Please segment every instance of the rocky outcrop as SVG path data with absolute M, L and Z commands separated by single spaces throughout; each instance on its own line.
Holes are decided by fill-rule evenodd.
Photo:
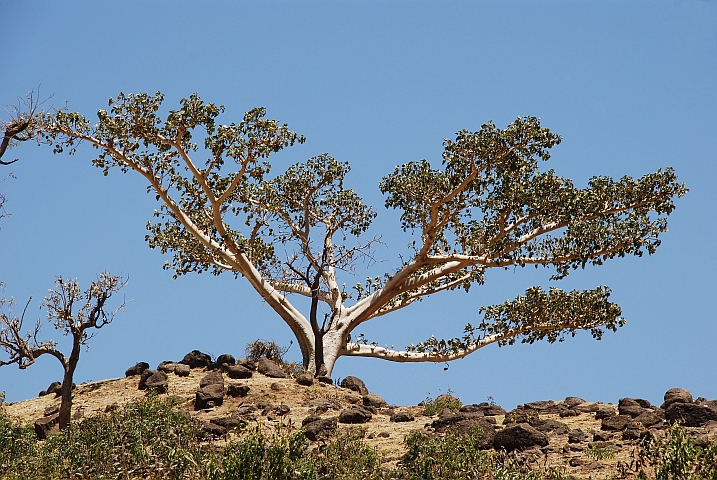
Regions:
M 140 362 L 135 365 L 129 368 L 125 371 L 125 377 L 140 375 L 143 371 L 149 369 L 150 367 L 148 363 L 146 362 Z
M 353 376 L 346 376 L 341 382 L 340 386 L 343 388 L 349 389 L 358 393 L 363 396 L 369 394 L 369 392 L 363 381 L 357 377 Z
M 299 385 L 308 386 L 312 386 L 314 381 L 313 376 L 307 373 L 302 373 L 304 374 L 301 374 L 296 377 L 296 381 Z
M 258 372 L 268 377 L 275 378 L 286 378 L 286 375 L 279 365 L 273 361 L 263 356 L 259 358 L 257 368 Z
M 207 354 L 203 353 L 198 350 L 194 350 L 187 354 L 183 358 L 180 363 L 187 365 L 191 368 L 209 367 L 211 364 L 211 357 Z
M 367 409 L 360 406 L 351 406 L 341 412 L 338 419 L 339 423 L 350 424 L 360 424 L 369 422 L 372 418 L 372 413 Z
M 504 449 L 508 452 L 515 450 L 524 450 L 535 446 L 544 447 L 548 445 L 549 441 L 547 435 L 537 430 L 526 423 L 519 423 L 521 424 L 511 425 L 496 433 L 493 441 L 493 445 L 496 450 Z
M 665 393 L 664 398 L 664 402 L 660 407 L 665 410 L 674 403 L 693 403 L 693 397 L 689 391 L 681 388 L 672 388 Z
M 665 411 L 665 417 L 667 421 L 671 423 L 680 422 L 683 426 L 690 427 L 701 427 L 712 421 L 717 421 L 717 408 L 710 405 L 699 405 L 691 403 L 680 403 L 674 402 Z

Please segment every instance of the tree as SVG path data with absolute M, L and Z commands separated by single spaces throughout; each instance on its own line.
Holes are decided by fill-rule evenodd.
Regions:
M 60 428 L 64 429 L 69 425 L 72 405 L 72 394 L 73 376 L 79 360 L 81 347 L 86 346 L 95 333 L 89 333 L 89 329 L 99 329 L 112 322 L 116 313 L 124 309 L 124 301 L 113 311 L 107 311 L 106 302 L 127 283 L 119 277 L 102 272 L 86 291 L 81 292 L 76 281 L 58 277 L 55 282 L 56 286 L 44 300 L 43 305 L 46 309 L 48 320 L 54 323 L 55 329 L 62 330 L 64 335 L 72 335 L 72 349 L 68 358 L 57 349 L 57 342 L 51 341 L 40 342 L 37 337 L 41 329 L 41 323 L 38 319 L 33 328 L 23 335 L 23 323 L 28 303 L 20 317 L 12 316 L 13 300 L 0 299 L 0 349 L 9 355 L 8 360 L 0 360 L 0 366 L 16 364 L 23 370 L 33 364 L 38 357 L 47 354 L 56 358 L 62 365 L 64 371 L 61 394 L 61 403 L 58 420 Z
M 79 113 L 58 112 L 44 119 L 45 138 L 58 154 L 67 148 L 71 154 L 84 141 L 101 151 L 93 163 L 107 174 L 111 168 L 141 173 L 162 205 L 146 237 L 150 247 L 173 254 L 167 265 L 177 276 L 192 272 L 230 273 L 244 277 L 291 328 L 301 349 L 304 366 L 318 375 L 329 374 L 340 355 L 373 357 L 402 362 L 442 362 L 461 358 L 488 344 L 561 340 L 579 330 L 589 330 L 596 339 L 624 324 L 619 306 L 608 301 L 610 291 L 606 286 L 584 291 L 530 288 L 524 296 L 482 309 L 476 326 L 467 325 L 462 336 L 447 340 L 429 339 L 399 352 L 350 337 L 360 324 L 403 308 L 438 292 L 483 285 L 486 269 L 542 266 L 554 269 L 554 279 L 566 277 L 571 269 L 601 264 L 611 258 L 654 253 L 674 206 L 673 200 L 688 192 L 670 167 L 637 179 L 594 177 L 583 190 L 551 170 L 540 172 L 538 160 L 549 160 L 549 150 L 560 143 L 560 136 L 541 126 L 538 118 L 521 116 L 502 130 L 489 122 L 476 132 L 460 131 L 454 140 L 445 139 L 442 168 L 435 168 L 426 160 L 406 163 L 384 178 L 379 186 L 386 197 L 385 207 L 401 210 L 401 228 L 420 233 L 420 239 L 412 244 L 412 253 L 396 270 L 367 280 L 348 291 L 336 276 L 353 271 L 359 259 L 372 259 L 372 245 L 379 239 L 361 240 L 376 214 L 354 191 L 343 186 L 350 165 L 323 154 L 293 166 L 274 178 L 268 178 L 270 155 L 305 139 L 274 120 L 266 119 L 262 107 L 246 112 L 241 122 L 227 125 L 215 123 L 223 109 L 192 95 L 162 120 L 158 115 L 164 96 L 160 94 L 122 94 L 109 101 L 110 110 L 100 110 L 95 126 Z M 291 293 L 310 299 L 308 319 L 288 300 Z M 192 158 L 201 148 L 192 136 L 203 137 L 204 164 Z
M 10 120 L 0 120 L 0 130 L 2 133 L 2 139 L 0 142 L 0 165 L 10 165 L 19 159 L 14 159 L 10 161 L 3 161 L 2 158 L 6 151 L 19 143 L 37 138 L 42 119 L 51 112 L 51 109 L 42 108 L 47 100 L 39 101 L 39 87 L 36 95 L 34 90 L 28 93 L 25 98 L 18 101 L 18 105 L 9 106 L 8 112 L 10 116 Z

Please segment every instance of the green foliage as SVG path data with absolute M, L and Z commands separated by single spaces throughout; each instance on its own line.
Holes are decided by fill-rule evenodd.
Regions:
M 30 459 L 34 457 L 36 450 L 36 443 L 34 431 L 31 426 L 19 426 L 10 418 L 5 413 L 1 406 L 0 409 L 0 478 L 4 477 L 2 472 L 20 472 L 24 470 L 27 463 Z
M 605 459 L 611 459 L 615 457 L 616 451 L 613 447 L 609 446 L 592 445 L 585 449 L 585 455 L 592 459 L 597 461 Z
M 373 480 L 383 478 L 388 478 L 388 472 L 382 468 L 381 463 L 382 459 L 375 449 L 367 445 L 362 439 L 362 431 L 355 429 L 340 435 L 314 453 L 312 460 L 314 462 L 317 478 L 352 480 Z
M 441 479 L 461 479 L 482 478 L 484 474 L 494 466 L 492 456 L 487 452 L 477 447 L 483 434 L 482 428 L 474 428 L 466 435 L 455 435 L 449 434 L 442 438 L 433 436 L 418 432 L 409 434 L 406 438 L 408 451 L 402 461 L 402 467 L 408 479 L 422 479 L 426 480 Z
M 463 405 L 460 400 L 452 395 L 450 390 L 450 388 L 446 397 L 437 400 L 427 397 L 423 405 L 423 414 L 430 416 L 435 415 L 447 408 L 454 412 L 459 410 Z
M 696 447 L 695 443 L 686 430 L 677 423 L 668 432 L 666 438 L 662 439 L 654 436 L 646 439 L 643 444 L 641 454 L 647 461 L 647 463 L 653 466 L 656 480 L 717 480 L 717 442 L 714 442 L 705 449 Z

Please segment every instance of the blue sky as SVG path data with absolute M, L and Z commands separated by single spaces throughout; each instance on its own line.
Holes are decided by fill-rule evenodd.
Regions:
M 489 119 L 502 128 L 519 115 L 531 115 L 564 137 L 547 166 L 583 186 L 592 175 L 639 176 L 672 165 L 691 192 L 678 201 L 662 245 L 653 257 L 618 259 L 600 267 L 577 271 L 555 285 L 567 290 L 609 285 L 628 325 L 598 342 L 585 332 L 556 345 L 490 346 L 451 364 L 396 364 L 374 359 L 339 359 L 333 377 L 358 376 L 392 404 L 413 404 L 451 389 L 467 403 L 486 401 L 488 395 L 505 407 L 540 399 L 561 399 L 569 395 L 607 402 L 626 396 L 644 398 L 659 404 L 666 389 L 683 386 L 697 396 L 717 398 L 716 210 L 717 3 L 713 1 L 637 2 L 145 2 L 41 2 L 4 0 L 0 5 L 0 103 L 9 105 L 38 85 L 56 106 L 67 105 L 91 118 L 120 92 L 164 92 L 168 109 L 196 91 L 204 100 L 227 106 L 221 123 L 239 120 L 244 111 L 261 105 L 308 140 L 273 157 L 274 173 L 323 151 L 353 166 L 346 183 L 380 212 L 371 233 L 382 235 L 387 246 L 377 252 L 382 261 L 367 273 L 375 276 L 394 269 L 411 236 L 400 231 L 396 212 L 384 210 L 378 182 L 398 164 L 425 158 L 438 165 L 443 139 L 462 129 L 476 130 Z M 2 183 L 12 217 L 0 220 L 0 277 L 20 305 L 33 297 L 27 316 L 45 318 L 38 306 L 57 275 L 75 278 L 85 286 L 102 270 L 130 276 L 124 295 L 132 300 L 112 324 L 101 330 L 81 356 L 76 382 L 122 376 L 125 369 L 139 361 L 178 360 L 191 349 L 241 356 L 246 343 L 261 337 L 288 346 L 291 331 L 241 278 L 191 274 L 174 281 L 161 267 L 165 259 L 144 242 L 145 226 L 156 206 L 140 176 L 112 171 L 107 178 L 90 164 L 95 151 L 85 145 L 75 156 L 52 155 L 50 148 L 25 144 L 5 156 L 22 160 L 0 171 Z M 379 343 L 401 347 L 430 337 L 458 336 L 480 307 L 513 298 L 532 285 L 551 286 L 549 270 L 491 271 L 484 286 L 465 293 L 446 293 L 367 324 L 358 332 Z M 0 367 L 0 388 L 11 402 L 31 397 L 62 375 L 58 361 L 43 357 L 25 372 L 13 366 Z M 46 321 L 44 337 L 64 340 Z M 301 359 L 296 344 L 286 357 Z

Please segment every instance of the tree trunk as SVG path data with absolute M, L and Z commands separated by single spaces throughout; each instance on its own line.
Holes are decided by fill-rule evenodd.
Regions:
M 72 353 L 64 366 L 64 374 L 61 395 L 62 397 L 58 420 L 60 430 L 68 427 L 71 419 L 72 399 L 72 391 L 73 377 L 77 364 L 79 360 L 81 345 L 80 341 L 82 337 L 74 336 Z

